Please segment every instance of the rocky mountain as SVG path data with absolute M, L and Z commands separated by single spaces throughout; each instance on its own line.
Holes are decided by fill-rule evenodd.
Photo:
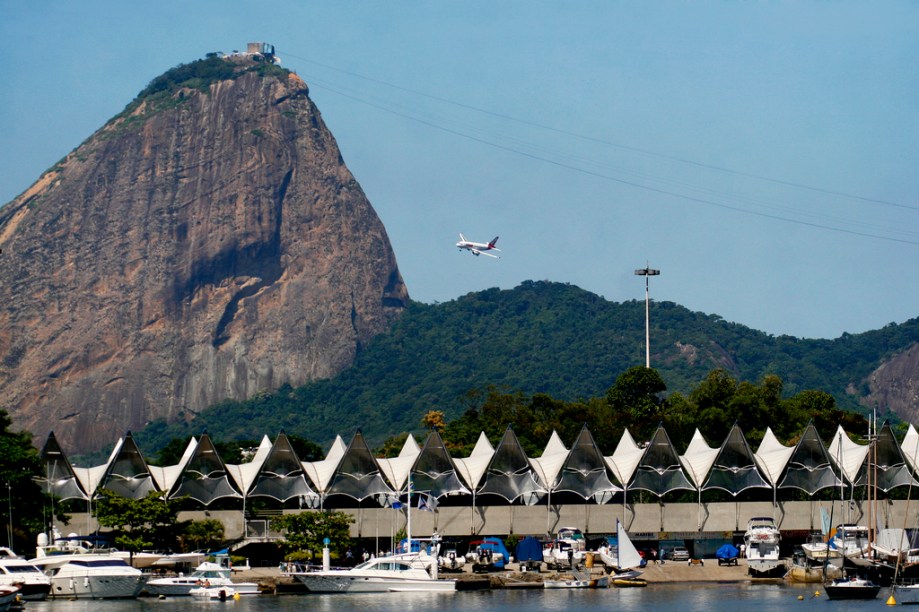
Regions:
M 158 419 L 182 420 L 223 399 L 245 399 L 262 391 L 333 376 L 351 364 L 363 345 L 397 319 L 409 299 L 384 227 L 348 168 L 301 79 L 258 53 L 225 58 L 212 57 L 175 68 L 154 80 L 128 107 L 42 176 L 32 187 L 0 210 L 0 404 L 19 426 L 41 438 L 53 429 L 64 446 L 78 453 L 107 446 L 125 431 Z

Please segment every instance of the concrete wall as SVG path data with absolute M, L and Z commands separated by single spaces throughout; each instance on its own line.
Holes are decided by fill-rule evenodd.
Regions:
M 866 502 L 788 502 L 780 503 L 776 509 L 768 502 L 685 504 L 631 504 L 624 508 L 620 505 L 506 506 L 470 507 L 440 507 L 436 512 L 412 511 L 412 536 L 430 536 L 435 531 L 444 536 L 495 535 L 540 535 L 554 532 L 560 527 L 577 527 L 590 534 L 615 533 L 617 519 L 622 521 L 632 536 L 667 539 L 669 533 L 692 538 L 692 533 L 745 531 L 748 518 L 756 516 L 773 516 L 782 531 L 802 531 L 819 530 L 821 526 L 821 508 L 832 514 L 834 525 L 845 522 L 866 525 L 868 508 Z M 404 511 L 381 508 L 360 508 L 343 510 L 356 519 L 350 531 L 353 537 L 386 538 L 405 527 L 406 519 Z M 913 527 L 919 524 L 919 503 L 882 500 L 877 507 L 880 527 Z M 244 529 L 242 511 L 183 511 L 178 520 L 218 519 L 224 523 L 227 540 L 243 539 Z M 75 514 L 68 526 L 57 526 L 64 533 L 91 534 L 97 527 L 94 520 L 86 514 Z M 271 517 L 249 521 L 249 537 L 265 537 L 264 527 Z

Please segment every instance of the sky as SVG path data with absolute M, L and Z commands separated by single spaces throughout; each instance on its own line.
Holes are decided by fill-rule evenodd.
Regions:
M 273 43 L 283 65 L 303 77 L 346 162 L 386 227 L 410 296 L 421 303 L 445 302 L 490 287 L 512 288 L 527 280 L 565 281 L 616 302 L 644 299 L 645 281 L 633 271 L 649 266 L 662 272 L 650 281 L 651 300 L 672 302 L 774 335 L 825 339 L 869 331 L 919 315 L 919 2 L 650 2 L 513 0 L 413 1 L 349 1 L 277 0 L 271 3 L 163 0 L 153 3 L 0 0 L 0 203 L 9 202 L 123 108 L 157 75 L 214 51 L 243 50 L 250 40 Z M 475 257 L 454 247 L 460 233 L 477 242 L 500 236 L 501 259 Z

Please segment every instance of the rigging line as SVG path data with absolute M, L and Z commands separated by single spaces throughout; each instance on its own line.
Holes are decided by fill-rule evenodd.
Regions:
M 845 234 L 919 246 L 919 241 L 897 238 L 810 222 L 748 209 L 650 186 L 582 168 L 516 149 L 438 125 L 432 122 L 374 104 L 351 95 L 325 86 L 326 90 L 357 102 L 430 127 L 435 129 L 502 150 L 588 175 L 656 193 L 747 214 Z
M 642 171 L 596 161 L 588 157 L 569 155 L 506 134 L 502 136 L 513 143 L 504 145 L 514 151 L 520 151 L 519 147 L 523 147 L 537 155 L 551 155 L 552 159 L 564 161 L 581 168 L 595 166 L 598 172 L 615 171 L 618 176 L 629 175 L 636 180 L 643 180 L 653 183 L 669 183 L 673 189 L 700 193 L 699 197 L 719 196 L 737 203 L 774 210 L 778 214 L 784 213 L 797 217 L 812 217 L 816 222 L 833 223 L 840 226 L 854 226 L 863 231 L 872 231 L 889 235 L 899 235 L 905 239 L 917 239 L 917 234 L 907 229 L 908 224 L 902 224 L 894 229 L 877 224 L 869 224 L 836 216 L 823 215 L 776 204 L 749 195 L 733 194 L 678 179 L 655 176 Z M 351 88 L 343 89 L 320 78 L 309 77 L 315 89 L 324 89 L 362 101 L 366 104 L 392 112 L 404 112 L 419 120 L 436 122 L 440 128 L 447 126 L 463 131 L 467 136 L 471 133 L 494 136 L 494 134 L 475 126 L 465 126 L 461 123 L 448 119 L 439 118 L 433 114 L 376 96 L 368 96 Z
M 919 206 L 906 204 L 858 195 L 737 170 L 730 168 L 657 152 L 573 132 L 504 114 L 397 85 L 378 79 L 342 69 L 317 61 L 286 53 L 284 55 L 342 73 L 408 93 L 495 117 L 584 140 L 673 161 L 730 174 L 764 181 L 786 186 L 878 204 L 911 210 L 919 210 Z

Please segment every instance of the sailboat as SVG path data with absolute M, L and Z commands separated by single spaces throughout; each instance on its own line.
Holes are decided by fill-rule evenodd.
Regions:
M 611 577 L 613 585 L 619 587 L 640 587 L 647 586 L 647 581 L 639 576 L 643 573 L 636 568 L 643 566 L 644 560 L 638 552 L 621 522 L 617 520 L 617 540 L 618 544 L 615 550 L 610 553 L 601 553 L 601 559 L 614 572 Z

